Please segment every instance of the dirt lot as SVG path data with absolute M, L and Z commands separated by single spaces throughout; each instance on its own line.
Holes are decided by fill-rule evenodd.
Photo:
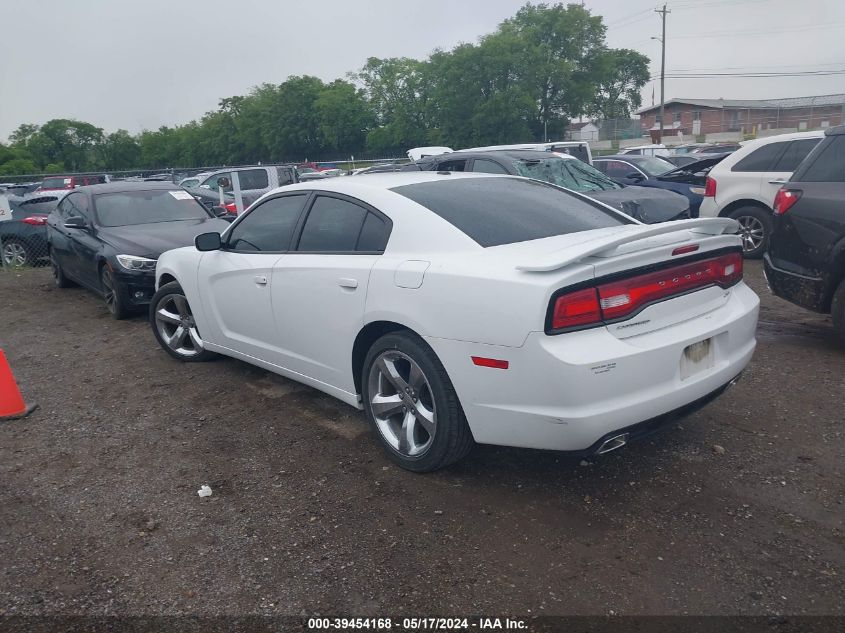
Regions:
M 0 614 L 442 614 L 845 614 L 845 438 L 843 434 L 845 350 L 834 342 L 827 320 L 770 297 L 757 264 L 751 263 L 746 276 L 763 298 L 758 352 L 741 382 L 716 402 L 659 435 L 587 464 L 551 453 L 478 446 L 460 465 L 429 476 L 399 471 L 382 455 L 361 413 L 322 394 L 232 359 L 201 365 L 179 365 L 158 348 L 143 317 L 114 323 L 96 297 L 81 289 L 55 290 L 48 269 L 0 273 L 0 341 L 27 400 L 41 406 L 30 418 L 0 424 Z M 211 485 L 213 497 L 198 498 L 201 484 Z

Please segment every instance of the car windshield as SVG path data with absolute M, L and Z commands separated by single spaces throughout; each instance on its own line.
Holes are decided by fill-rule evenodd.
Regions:
M 554 157 L 546 159 L 513 160 L 513 165 L 518 175 L 527 177 L 564 187 L 579 192 L 603 191 L 619 189 L 622 187 L 591 166 L 578 160 Z
M 391 189 L 423 206 L 447 221 L 483 247 L 489 247 L 608 227 L 623 225 L 629 222 L 623 215 L 563 190 L 535 180 L 524 180 L 511 177 L 491 177 L 487 178 L 467 178 L 419 183 Z
M 113 227 L 175 221 L 204 219 L 209 217 L 203 208 L 189 193 L 181 189 L 177 190 L 159 190 L 137 191 L 102 194 L 95 197 L 96 211 L 100 226 Z
M 655 157 L 642 157 L 634 163 L 637 167 L 651 177 L 662 175 L 669 171 L 675 169 L 675 166 L 669 162 Z

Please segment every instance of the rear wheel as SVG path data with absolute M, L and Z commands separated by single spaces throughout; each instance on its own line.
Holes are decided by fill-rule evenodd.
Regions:
M 831 307 L 831 313 L 834 329 L 841 343 L 845 344 L 845 279 L 839 285 L 833 296 Z
M 736 220 L 740 226 L 739 234 L 742 239 L 743 253 L 746 258 L 755 259 L 760 259 L 767 248 L 773 225 L 772 220 L 772 212 L 755 206 L 740 208 L 730 213 L 730 217 Z
M 19 267 L 29 265 L 32 259 L 29 247 L 26 243 L 16 239 L 3 240 L 1 253 L 3 265 L 9 267 Z
M 365 359 L 362 378 L 364 406 L 369 421 L 391 459 L 405 469 L 417 472 L 429 472 L 456 462 L 469 452 L 473 444 L 472 436 L 454 388 L 444 368 L 431 348 L 417 336 L 409 333 L 391 333 L 382 337 L 371 347 Z
M 108 267 L 104 266 L 101 270 L 100 277 L 103 296 L 107 308 L 113 317 L 117 320 L 125 319 L 130 314 L 127 306 L 123 289 L 115 278 L 113 273 Z
M 68 288 L 74 284 L 66 277 L 60 264 L 54 252 L 51 249 L 50 254 L 50 261 L 52 272 L 56 286 L 59 288 Z
M 204 362 L 212 359 L 218 355 L 206 349 L 185 294 L 178 282 L 171 282 L 160 287 L 151 300 L 150 309 L 150 321 L 154 335 L 161 346 L 172 357 L 185 362 Z

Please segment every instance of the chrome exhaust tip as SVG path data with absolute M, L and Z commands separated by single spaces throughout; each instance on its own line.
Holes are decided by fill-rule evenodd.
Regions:
M 604 441 L 595 452 L 596 456 L 607 453 L 622 447 L 627 444 L 628 434 L 624 433 L 610 438 Z

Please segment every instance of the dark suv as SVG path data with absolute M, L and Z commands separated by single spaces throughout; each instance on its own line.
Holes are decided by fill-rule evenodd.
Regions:
M 831 314 L 838 335 L 845 343 L 845 125 L 826 130 L 825 137 L 800 164 L 790 179 L 777 193 L 774 204 L 774 226 L 768 251 L 763 258 L 768 282 L 774 294 L 789 301 L 814 311 Z

